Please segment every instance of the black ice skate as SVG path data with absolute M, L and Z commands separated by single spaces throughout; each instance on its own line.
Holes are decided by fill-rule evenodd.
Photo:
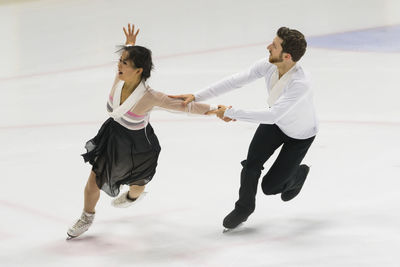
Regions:
M 292 189 L 281 193 L 281 199 L 284 201 L 289 201 L 297 196 L 300 192 L 303 186 L 310 169 L 307 165 L 302 164 L 299 167 L 296 178 L 296 185 Z
M 226 233 L 231 231 L 242 225 L 242 223 L 246 221 L 250 214 L 245 212 L 240 211 L 236 209 L 235 209 L 227 215 L 224 219 L 223 221 L 223 225 L 225 228 L 222 233 Z

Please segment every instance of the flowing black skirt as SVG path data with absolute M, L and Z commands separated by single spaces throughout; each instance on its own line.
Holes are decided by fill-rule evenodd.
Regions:
M 137 130 L 129 130 L 110 118 L 104 122 L 96 136 L 87 142 L 85 147 L 88 153 L 82 154 L 85 162 L 89 162 L 92 166 L 92 170 L 96 175 L 96 182 L 99 188 L 114 198 L 119 194 L 120 185 L 144 185 L 151 181 L 156 171 L 158 157 L 161 150 L 158 139 L 149 123 L 145 129 Z

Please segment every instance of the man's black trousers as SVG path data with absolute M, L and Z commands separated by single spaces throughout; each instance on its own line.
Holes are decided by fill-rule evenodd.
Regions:
M 307 139 L 296 139 L 289 137 L 281 131 L 277 125 L 260 124 L 256 131 L 249 147 L 247 159 L 242 161 L 241 182 L 239 193 L 239 199 L 236 203 L 236 209 L 249 214 L 253 212 L 255 208 L 255 198 L 257 191 L 258 182 L 264 163 L 268 160 L 275 150 L 282 146 L 281 150 L 277 158 L 265 176 L 263 177 L 261 186 L 264 193 L 268 195 L 278 194 L 292 189 L 296 186 L 296 174 L 299 166 L 311 145 L 314 140 L 315 136 Z

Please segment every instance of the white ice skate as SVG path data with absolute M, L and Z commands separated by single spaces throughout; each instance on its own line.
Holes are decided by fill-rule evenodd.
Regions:
M 141 195 L 134 200 L 128 199 L 128 195 L 129 191 L 126 192 L 122 194 L 118 197 L 112 200 L 111 205 L 117 208 L 126 208 L 141 201 L 145 196 L 148 193 L 146 192 L 142 192 Z
M 83 211 L 81 215 L 81 216 L 72 227 L 68 229 L 67 234 L 68 235 L 67 240 L 69 240 L 71 239 L 79 236 L 88 230 L 94 220 L 95 214 L 91 214 L 84 211 Z

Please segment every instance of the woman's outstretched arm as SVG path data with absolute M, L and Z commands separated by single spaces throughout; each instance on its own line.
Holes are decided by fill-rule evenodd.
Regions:
M 185 106 L 182 99 L 177 99 L 171 98 L 167 95 L 161 92 L 157 91 L 151 89 L 149 93 L 150 93 L 151 105 L 160 107 L 165 109 L 184 112 L 189 113 L 203 115 L 208 115 L 210 111 L 218 110 L 217 106 L 204 103 L 196 102 L 192 102 Z

